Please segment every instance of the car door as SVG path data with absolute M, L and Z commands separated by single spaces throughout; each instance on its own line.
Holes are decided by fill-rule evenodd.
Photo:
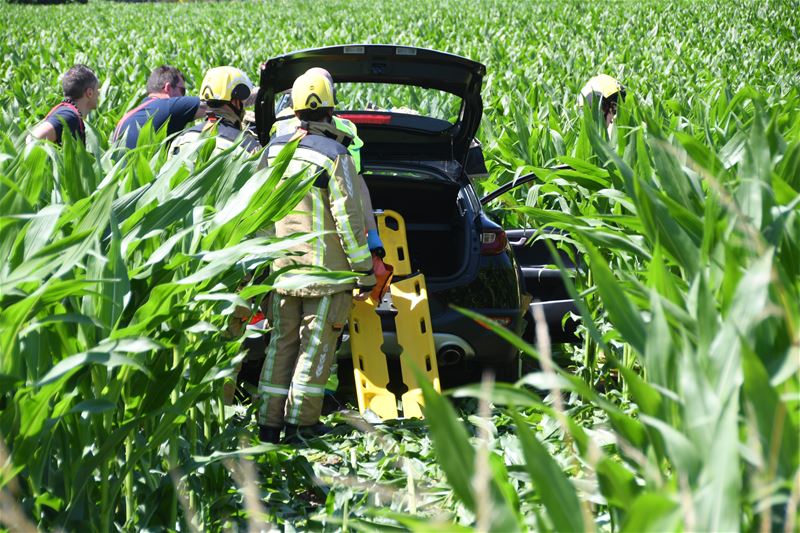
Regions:
M 536 238 L 536 230 L 532 228 L 505 228 L 507 240 L 512 248 L 523 277 L 526 291 L 531 296 L 530 313 L 526 318 L 530 323 L 524 334 L 525 339 L 530 342 L 535 342 L 535 329 L 533 325 L 534 308 L 540 307 L 544 314 L 552 343 L 577 342 L 575 332 L 577 324 L 573 319 L 563 320 L 568 313 L 577 313 L 575 305 L 564 284 L 561 272 L 554 266 L 557 264 L 543 238 Z M 481 198 L 481 206 L 487 206 L 494 200 L 513 189 L 529 184 L 538 179 L 534 172 L 519 177 Z M 566 252 L 559 251 L 560 258 L 566 269 L 574 268 L 574 264 Z M 569 168 L 564 165 L 553 169 Z M 555 232 L 559 230 L 551 229 L 544 231 Z

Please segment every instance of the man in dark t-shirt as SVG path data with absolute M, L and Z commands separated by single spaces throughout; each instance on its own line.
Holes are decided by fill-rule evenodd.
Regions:
M 61 146 L 65 126 L 73 137 L 85 143 L 85 126 L 83 118 L 92 110 L 97 108 L 99 95 L 98 84 L 98 79 L 93 71 L 84 65 L 77 64 L 70 68 L 62 77 L 63 100 L 50 111 L 43 121 L 31 130 L 31 138 L 48 140 Z
M 177 68 L 165 65 L 157 67 L 151 74 L 147 83 L 148 96 L 136 107 L 126 113 L 119 122 L 114 132 L 112 140 L 116 141 L 124 138 L 126 148 L 131 149 L 136 147 L 140 130 L 150 119 L 156 132 L 167 123 L 167 134 L 170 135 L 183 130 L 187 124 L 200 117 L 204 117 L 208 109 L 206 105 L 197 97 L 185 96 L 186 88 L 183 74 Z

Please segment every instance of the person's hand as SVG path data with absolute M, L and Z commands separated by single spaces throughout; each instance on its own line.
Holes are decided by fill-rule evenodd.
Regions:
M 228 326 L 226 330 L 227 333 L 230 337 L 235 338 L 239 337 L 252 316 L 252 312 L 249 307 L 239 306 L 237 305 L 234 310 L 228 321 Z

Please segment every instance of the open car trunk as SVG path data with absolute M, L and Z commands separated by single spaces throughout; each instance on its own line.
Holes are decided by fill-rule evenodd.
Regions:
M 438 51 L 405 46 L 366 44 L 332 46 L 298 51 L 271 58 L 262 65 L 259 87 L 255 108 L 257 130 L 261 143 L 266 145 L 276 118 L 276 100 L 282 92 L 289 90 L 297 77 L 312 67 L 321 67 L 329 72 L 336 84 L 375 84 L 388 89 L 392 86 L 404 86 L 437 91 L 452 95 L 462 103 L 454 120 L 423 116 L 414 113 L 381 111 L 359 106 L 346 110 L 356 115 L 348 118 L 359 126 L 359 135 L 364 142 L 362 158 L 375 161 L 402 160 L 434 161 L 453 160 L 463 164 L 480 123 L 483 107 L 480 92 L 486 69 L 484 65 L 466 58 Z M 413 102 L 401 101 L 385 107 L 408 107 Z
M 421 181 L 395 176 L 368 174 L 365 178 L 375 210 L 392 210 L 401 214 L 405 220 L 409 251 L 413 271 L 420 271 L 428 278 L 447 278 L 458 274 L 466 262 L 468 231 L 465 217 L 464 200 L 459 198 L 460 187 L 456 183 L 444 181 Z

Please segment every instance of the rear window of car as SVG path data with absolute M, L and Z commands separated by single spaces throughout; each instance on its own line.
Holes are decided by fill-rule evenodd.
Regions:
M 423 116 L 443 120 L 452 125 L 456 123 L 461 109 L 462 99 L 455 95 L 434 89 L 405 85 L 378 83 L 337 83 L 335 86 L 337 103 L 336 108 L 339 113 L 350 111 L 374 111 Z M 276 108 L 276 114 L 280 113 L 289 103 L 287 97 L 279 99 Z

